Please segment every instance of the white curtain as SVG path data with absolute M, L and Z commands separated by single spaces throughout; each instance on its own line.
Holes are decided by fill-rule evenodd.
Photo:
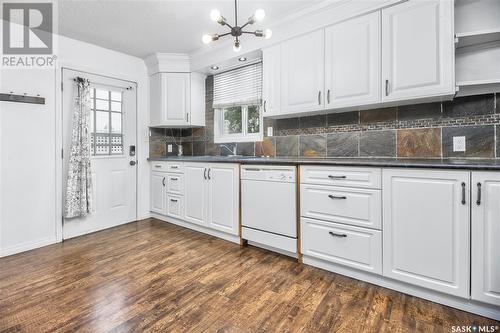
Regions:
M 90 136 L 89 121 L 91 109 L 90 84 L 88 80 L 77 78 L 77 95 L 74 107 L 73 116 L 71 146 L 69 156 L 66 193 L 64 214 L 66 218 L 84 217 L 90 214 L 92 210 L 92 184 L 90 154 Z

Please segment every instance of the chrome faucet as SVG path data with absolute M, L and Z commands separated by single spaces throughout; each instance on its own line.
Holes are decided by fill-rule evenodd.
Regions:
M 233 149 L 230 149 L 227 145 L 223 144 L 220 144 L 220 147 L 223 148 L 224 148 L 230 152 L 231 152 L 232 155 L 236 155 L 236 146 L 233 147 Z

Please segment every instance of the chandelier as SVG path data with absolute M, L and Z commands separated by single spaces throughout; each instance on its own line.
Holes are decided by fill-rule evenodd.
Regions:
M 263 20 L 265 16 L 265 11 L 262 9 L 257 9 L 244 25 L 238 27 L 238 21 L 237 0 L 235 0 L 235 22 L 234 26 L 228 25 L 226 18 L 222 16 L 219 10 L 213 9 L 210 13 L 210 17 L 213 21 L 218 23 L 229 28 L 231 31 L 223 34 L 206 34 L 202 36 L 203 43 L 208 44 L 213 41 L 219 40 L 222 37 L 229 35 L 235 37 L 235 41 L 232 49 L 236 52 L 241 51 L 240 38 L 243 34 L 251 34 L 257 37 L 263 37 L 267 39 L 271 38 L 272 32 L 270 29 L 250 31 L 243 31 L 244 28 L 255 23 Z

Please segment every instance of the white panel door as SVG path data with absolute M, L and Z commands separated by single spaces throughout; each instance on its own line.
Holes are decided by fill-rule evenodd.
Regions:
M 151 205 L 150 210 L 157 213 L 162 214 L 166 214 L 165 202 L 166 188 L 167 174 L 159 172 L 151 172 L 150 193 L 150 199 Z
M 473 198 L 472 207 L 472 236 L 471 241 L 472 253 L 471 264 L 472 270 L 471 293 L 472 299 L 500 306 L 500 174 L 497 172 L 473 172 L 472 177 Z
M 280 114 L 281 108 L 280 102 L 281 98 L 280 94 L 281 90 L 281 44 L 280 44 L 264 49 L 263 50 L 263 108 L 264 116 L 276 115 Z
M 381 31 L 380 12 L 376 12 L 364 16 L 346 21 L 325 29 L 325 74 L 326 108 L 332 108 L 375 103 L 380 101 Z
M 384 276 L 456 296 L 469 297 L 469 242 L 470 228 L 469 171 L 431 170 L 410 170 L 388 169 L 383 171 L 383 268 Z
M 203 163 L 186 163 L 184 166 L 184 174 L 185 178 L 184 183 L 184 195 L 185 199 L 184 210 L 184 220 L 201 225 L 206 225 L 208 208 L 207 194 L 208 186 L 208 180 L 207 175 L 208 169 L 208 165 Z
M 63 238 L 65 239 L 108 228 L 136 220 L 136 157 L 130 153 L 130 147 L 136 145 L 136 88 L 125 89 L 133 84 L 129 82 L 71 70 L 63 69 L 62 76 L 63 84 L 62 105 L 64 158 L 63 163 L 63 195 L 65 195 L 73 118 L 74 103 L 77 92 L 75 77 L 80 77 L 89 79 L 96 98 L 92 100 L 92 114 L 90 128 L 92 133 L 95 150 L 95 154 L 91 161 L 93 189 L 93 210 L 91 214 L 83 218 L 64 219 L 63 228 Z
M 454 94 L 454 57 L 453 14 L 453 1 L 441 0 L 430 0 L 428 1 L 410 1 L 382 10 L 382 96 L 383 101 L 389 101 L 437 95 Z
M 238 235 L 239 215 L 239 164 L 210 164 L 207 176 L 209 180 L 208 193 L 208 223 L 209 227 L 235 235 Z
M 282 114 L 286 114 L 293 113 L 324 109 L 324 30 L 322 29 L 297 37 L 293 38 L 282 43 L 281 57 L 282 61 L 281 74 L 281 104 Z
M 185 125 L 189 124 L 190 96 L 190 73 L 161 73 L 162 89 L 162 123 L 165 125 Z

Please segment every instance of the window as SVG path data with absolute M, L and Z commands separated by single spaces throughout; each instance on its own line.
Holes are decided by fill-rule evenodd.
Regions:
M 94 87 L 91 91 L 91 99 L 92 107 L 90 119 L 91 139 L 91 155 L 95 156 L 118 155 L 123 155 L 123 149 L 122 114 L 122 91 L 115 91 L 105 90 Z
M 213 106 L 215 110 L 214 123 L 214 138 L 216 143 L 233 142 L 258 141 L 262 139 L 262 119 L 261 108 L 262 74 L 262 63 L 256 63 L 220 74 L 214 75 L 214 99 Z

